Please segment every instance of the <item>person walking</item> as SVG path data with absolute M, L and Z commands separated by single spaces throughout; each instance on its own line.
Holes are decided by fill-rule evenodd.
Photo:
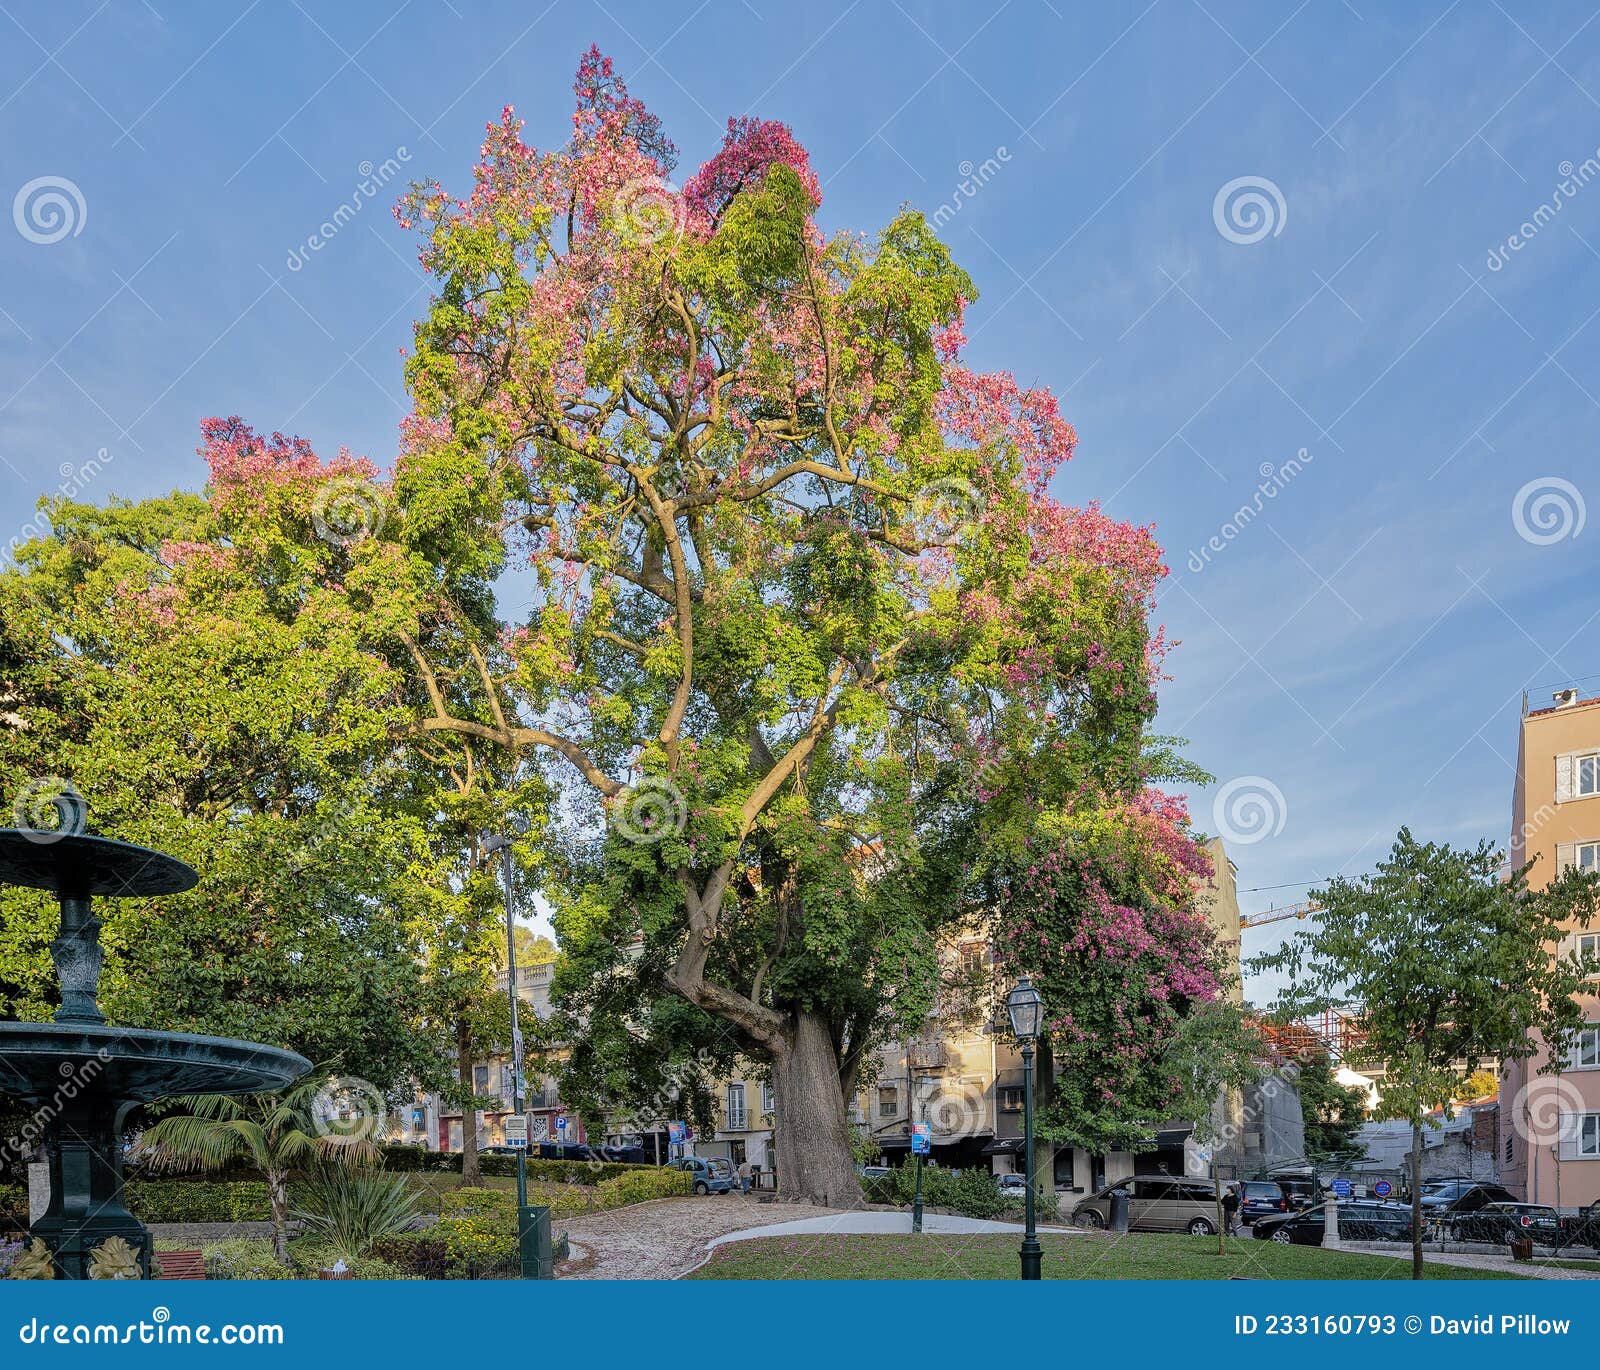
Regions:
M 1238 1218 L 1241 1201 L 1238 1185 L 1231 1182 L 1227 1187 L 1222 1200 L 1223 1213 L 1226 1230 L 1229 1235 L 1237 1235 L 1240 1229 Z

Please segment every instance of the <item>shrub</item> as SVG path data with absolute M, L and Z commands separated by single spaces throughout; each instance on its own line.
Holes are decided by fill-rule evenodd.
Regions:
M 290 1259 L 294 1274 L 299 1278 L 315 1279 L 322 1270 L 333 1268 L 338 1261 L 343 1259 L 352 1279 L 360 1280 L 396 1280 L 417 1278 L 399 1265 L 371 1254 L 359 1256 L 353 1260 L 341 1254 L 329 1243 L 310 1238 L 300 1238 L 290 1244 Z
M 131 1212 L 147 1223 L 188 1223 L 270 1221 L 266 1184 L 260 1181 L 220 1182 L 194 1179 L 131 1180 L 124 1186 L 124 1198 Z
M 301 1192 L 302 1208 L 296 1213 L 312 1236 L 319 1238 L 351 1267 L 366 1254 L 374 1240 L 406 1230 L 416 1219 L 421 1200 L 402 1176 L 339 1167 L 326 1170 L 304 1186 Z
M 602 1181 L 596 1186 L 601 1208 L 611 1208 L 671 1197 L 688 1196 L 692 1191 L 692 1177 L 688 1172 L 651 1167 L 644 1170 L 623 1174 Z
M 451 1276 L 449 1256 L 444 1237 L 438 1227 L 434 1226 L 376 1240 L 372 1245 L 371 1258 L 383 1261 L 411 1276 L 424 1279 L 445 1279 Z
M 277 1260 L 270 1242 L 262 1240 L 236 1239 L 205 1246 L 202 1251 L 207 1278 L 214 1280 L 284 1280 L 294 1278 L 294 1272 Z
M 25 1186 L 16 1184 L 0 1183 L 0 1227 L 26 1227 L 29 1217 L 28 1191 Z

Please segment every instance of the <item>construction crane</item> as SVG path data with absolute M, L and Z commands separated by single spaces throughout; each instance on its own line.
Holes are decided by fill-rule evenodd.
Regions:
M 1274 907 L 1257 914 L 1240 916 L 1240 928 L 1256 927 L 1292 918 L 1302 920 L 1315 913 L 1322 911 L 1323 906 L 1313 899 L 1291 905 L 1280 907 Z

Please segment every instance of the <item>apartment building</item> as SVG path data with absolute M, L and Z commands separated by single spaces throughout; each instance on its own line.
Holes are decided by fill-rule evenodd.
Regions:
M 1542 1046 L 1529 1060 L 1509 1063 L 1502 1074 L 1500 1098 L 1501 1138 L 1501 1182 L 1533 1202 L 1571 1208 L 1600 1199 L 1600 987 L 1582 998 L 1588 1025 L 1553 1075 L 1538 1074 L 1551 1058 Z M 1581 698 L 1577 689 L 1562 689 L 1548 706 L 1530 710 L 1525 699 L 1520 724 L 1509 853 L 1513 865 L 1536 862 L 1528 876 L 1531 887 L 1541 888 L 1566 868 L 1600 869 L 1600 697 Z M 1600 930 L 1572 931 L 1558 951 L 1600 950 Z
M 545 1144 L 580 1144 L 588 1140 L 581 1118 L 563 1106 L 554 1074 L 534 1072 L 528 1076 L 525 1103 L 530 1148 Z M 479 1147 L 505 1145 L 505 1120 L 513 1115 L 515 1082 L 512 1064 L 507 1056 L 487 1056 L 473 1065 L 473 1092 L 479 1101 L 491 1101 L 474 1115 Z M 463 1143 L 463 1116 L 460 1107 L 446 1102 L 436 1095 L 420 1094 L 402 1122 L 398 1140 L 424 1143 L 439 1150 L 461 1151 Z M 554 963 L 517 966 L 517 991 L 520 1003 L 539 1020 L 551 1016 L 551 987 Z M 506 993 L 506 976 L 502 969 L 495 982 L 496 993 Z

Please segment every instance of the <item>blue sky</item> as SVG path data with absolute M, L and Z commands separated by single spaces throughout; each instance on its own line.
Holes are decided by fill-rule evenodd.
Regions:
M 204 4 L 6 0 L 0 22 L 0 305 L 0 519 L 10 540 L 42 494 L 105 449 L 86 496 L 146 495 L 198 483 L 197 421 L 221 412 L 389 461 L 404 402 L 399 357 L 426 290 L 383 194 L 292 270 L 289 259 L 386 159 L 459 188 L 467 181 L 485 121 L 513 102 L 539 144 L 565 137 L 575 59 L 593 40 L 665 122 L 690 169 L 716 148 L 726 116 L 751 112 L 788 122 L 812 153 L 829 226 L 874 230 L 907 200 L 931 213 L 983 292 L 968 321 L 976 362 L 1056 387 L 1081 439 L 1056 493 L 1156 527 L 1174 568 L 1159 605 L 1176 647 L 1159 720 L 1219 782 L 1192 799 L 1199 826 L 1233 832 L 1246 911 L 1304 896 L 1304 881 L 1369 868 L 1401 822 L 1435 838 L 1505 840 L 1521 693 L 1584 678 L 1600 691 L 1595 579 L 1600 487 L 1593 437 L 1600 412 L 1600 168 L 1600 38 L 1596 10 L 1585 6 L 1311 0 L 1301 6 L 1162 0 L 1119 6 L 876 3 L 540 4 Z

